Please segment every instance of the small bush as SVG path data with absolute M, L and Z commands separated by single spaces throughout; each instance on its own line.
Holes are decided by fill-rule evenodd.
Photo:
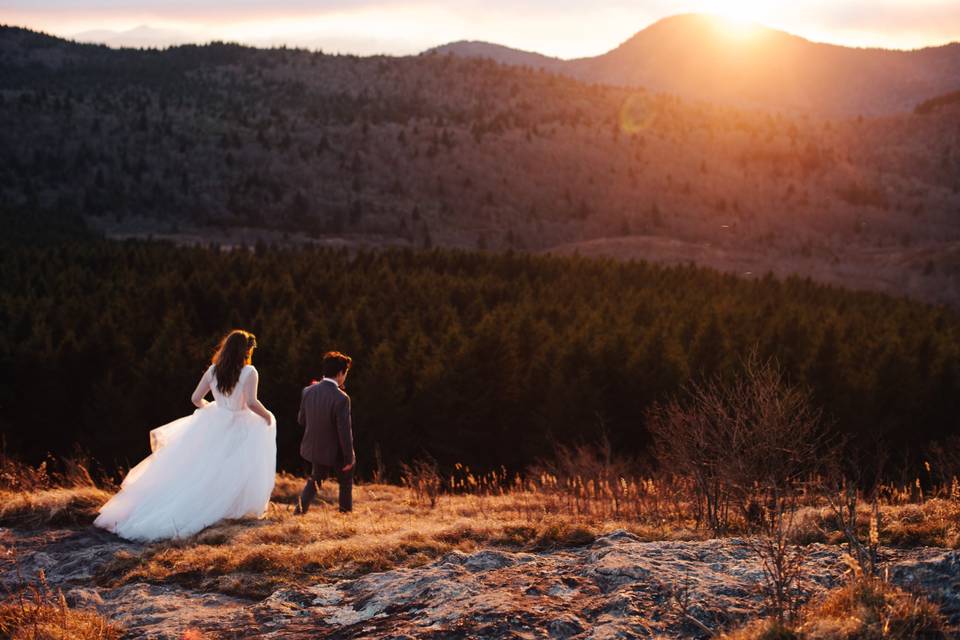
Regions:
M 41 571 L 39 584 L 27 586 L 19 592 L 8 597 L 0 603 L 0 637 L 12 640 L 114 640 L 121 638 L 121 628 L 109 622 L 94 611 L 70 609 L 61 591 L 54 591 L 47 585 Z
M 785 626 L 775 620 L 763 620 L 755 621 L 743 628 L 722 636 L 724 640 L 940 640 L 947 637 L 945 621 L 937 606 L 924 598 L 907 592 L 877 578 L 860 577 L 827 593 L 819 602 L 809 604 L 803 611 L 804 623 L 798 626 Z
M 877 578 L 861 578 L 829 592 L 823 600 L 808 612 L 808 620 L 802 627 L 805 638 L 816 639 L 825 638 L 884 638 L 892 640 L 938 640 L 946 637 L 944 620 L 937 606 L 921 596 L 913 595 Z
M 418 503 L 425 499 L 429 500 L 431 508 L 435 507 L 443 487 L 443 481 L 440 475 L 436 462 L 429 458 L 415 461 L 411 466 L 401 462 L 401 480 L 403 485 L 413 490 Z
M 717 378 L 688 388 L 685 396 L 654 407 L 648 414 L 648 427 L 654 439 L 657 459 L 664 467 L 694 480 L 698 499 L 698 520 L 719 536 L 730 528 L 731 506 L 738 506 L 744 511 L 756 505 L 758 521 L 770 516 L 762 512 L 768 505 L 776 508 L 776 496 L 786 496 L 803 477 L 819 471 L 825 435 L 820 412 L 814 406 L 809 391 L 788 383 L 782 370 L 774 361 L 762 361 L 754 354 L 750 354 L 741 377 L 729 382 Z

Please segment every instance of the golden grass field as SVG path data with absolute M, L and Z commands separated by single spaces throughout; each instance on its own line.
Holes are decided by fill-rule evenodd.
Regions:
M 263 598 L 284 585 L 336 581 L 374 571 L 425 564 L 452 550 L 470 552 L 486 546 L 533 551 L 587 543 L 605 533 L 622 528 L 646 540 L 709 538 L 710 534 L 695 522 L 683 480 L 621 479 L 615 490 L 602 480 L 578 478 L 559 479 L 545 474 L 525 481 L 474 477 L 467 471 L 460 480 L 414 477 L 404 486 L 378 483 L 358 484 L 354 491 L 354 513 L 341 515 L 336 508 L 336 483 L 326 481 L 320 491 L 321 502 L 302 517 L 292 511 L 304 479 L 279 473 L 273 496 L 264 518 L 224 521 L 186 539 L 146 545 L 136 552 L 120 552 L 96 577 L 102 587 L 137 582 L 174 584 L 250 598 Z M 97 486 L 87 473 L 74 472 L 69 478 L 24 479 L 0 489 L 0 527 L 32 528 L 88 525 L 114 488 Z M 815 628 L 808 623 L 794 635 L 769 635 L 788 631 L 755 624 L 730 638 L 777 637 L 832 638 L 915 637 L 852 632 L 848 612 L 865 606 L 874 613 L 854 616 L 866 627 L 891 629 L 889 619 L 929 615 L 929 605 L 879 582 L 871 587 L 848 586 L 807 612 L 813 620 L 837 619 Z M 880 544 L 900 546 L 930 545 L 960 547 L 960 501 L 947 495 L 927 499 L 908 490 L 889 491 L 880 511 Z M 112 638 L 116 630 L 94 614 L 71 610 L 44 586 L 35 586 L 31 597 L 9 598 L 0 610 L 0 631 L 7 637 Z M 790 536 L 796 543 L 843 542 L 829 507 L 811 495 L 796 513 Z M 48 623 L 76 629 L 65 636 L 30 630 Z M 871 516 L 868 504 L 861 504 L 857 526 L 866 537 Z M 748 533 L 745 523 L 734 519 L 732 534 Z

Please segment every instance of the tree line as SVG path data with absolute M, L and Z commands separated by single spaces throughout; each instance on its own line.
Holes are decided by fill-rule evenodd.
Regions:
M 278 417 L 279 466 L 299 471 L 297 410 L 301 388 L 317 377 L 322 353 L 335 348 L 355 357 L 347 391 L 352 395 L 360 475 L 380 471 L 395 476 L 401 463 L 429 456 L 445 467 L 460 461 L 475 468 L 518 470 L 552 455 L 557 444 L 591 443 L 606 437 L 620 455 L 644 459 L 651 451 L 646 421 L 653 403 L 668 401 L 692 381 L 737 376 L 748 353 L 778 360 L 789 380 L 809 388 L 832 428 L 854 448 L 894 464 L 915 462 L 928 444 L 953 434 L 960 409 L 960 320 L 952 310 L 872 293 L 848 291 L 795 278 L 747 280 L 705 269 L 508 253 L 492 254 L 446 250 L 359 252 L 326 249 L 182 247 L 156 242 L 110 242 L 94 240 L 7 245 L 0 256 L 0 426 L 8 450 L 35 462 L 48 453 L 65 454 L 78 444 L 108 468 L 127 467 L 148 452 L 148 430 L 193 411 L 188 398 L 218 339 L 228 329 L 241 326 L 256 333 L 260 345 L 253 359 L 261 374 L 261 399 Z

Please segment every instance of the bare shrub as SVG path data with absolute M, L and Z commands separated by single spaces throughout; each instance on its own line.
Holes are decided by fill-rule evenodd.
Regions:
M 660 584 L 662 591 L 668 595 L 671 608 L 676 616 L 685 622 L 691 624 L 709 636 L 713 636 L 715 631 L 693 615 L 691 606 L 693 597 L 689 575 L 685 575 L 683 582 L 672 584 Z
M 653 407 L 648 414 L 647 424 L 654 439 L 656 456 L 663 468 L 694 479 L 698 498 L 698 522 L 720 535 L 729 528 L 731 505 L 739 507 L 745 518 L 761 525 L 763 519 L 776 517 L 779 501 L 787 498 L 800 480 L 818 470 L 821 465 L 818 456 L 823 449 L 825 434 L 820 412 L 813 406 L 808 390 L 787 383 L 781 368 L 772 360 L 761 362 L 754 352 L 744 363 L 742 375 L 727 384 L 718 378 L 689 386 L 682 397 Z
M 615 456 L 606 432 L 602 430 L 600 440 L 596 445 L 557 446 L 553 457 L 550 461 L 542 460 L 528 469 L 528 476 L 541 479 L 538 491 L 549 491 L 551 486 L 570 498 L 572 509 L 578 514 L 596 511 L 593 507 L 601 506 L 600 510 L 605 516 L 616 518 L 635 516 L 642 492 L 637 485 L 643 484 L 637 472 L 637 465 L 630 459 Z
M 764 587 L 768 610 L 778 625 L 794 624 L 798 621 L 800 608 L 803 600 L 802 582 L 803 578 L 803 550 L 801 546 L 793 542 L 795 525 L 796 505 L 791 501 L 783 500 L 776 503 L 774 512 L 766 523 L 766 530 L 759 536 L 749 539 L 748 543 L 756 555 L 760 558 L 764 573 L 765 582 Z
M 401 483 L 413 491 L 417 501 L 420 502 L 425 499 L 429 500 L 431 508 L 435 507 L 443 487 L 443 481 L 435 461 L 429 458 L 423 458 L 413 462 L 411 466 L 401 462 Z
M 838 490 L 831 492 L 824 492 L 839 529 L 842 533 L 847 544 L 849 554 L 856 562 L 861 573 L 872 578 L 876 573 L 879 551 L 881 522 L 878 497 L 874 491 L 866 542 L 860 537 L 857 525 L 858 503 L 860 496 L 855 484 L 842 478 Z

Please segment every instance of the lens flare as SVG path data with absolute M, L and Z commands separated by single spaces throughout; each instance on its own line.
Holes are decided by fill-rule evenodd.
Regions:
M 646 130 L 652 127 L 656 119 L 656 114 L 649 96 L 639 93 L 631 93 L 624 101 L 620 109 L 619 118 L 619 125 L 622 132 L 629 134 L 635 134 Z

